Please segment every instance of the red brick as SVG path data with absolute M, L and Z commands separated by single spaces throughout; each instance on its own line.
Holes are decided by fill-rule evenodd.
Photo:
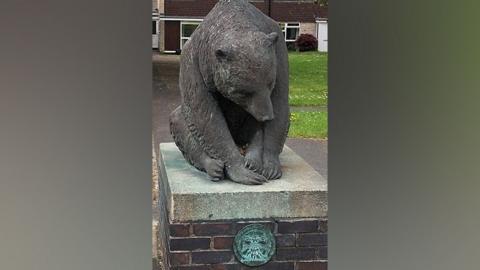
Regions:
M 299 233 L 297 239 L 297 245 L 300 246 L 327 246 L 327 234 L 323 233 Z
M 268 263 L 259 267 L 258 269 L 267 270 L 294 270 L 294 263 L 292 262 L 276 262 L 272 261 Z M 241 269 L 243 270 L 252 269 L 246 267 Z
M 279 235 L 276 235 L 276 243 L 278 247 L 288 247 L 295 246 L 296 240 L 295 234 L 283 234 Z
M 171 267 L 171 270 L 211 270 L 211 267 L 207 265 L 196 265 L 194 266 L 183 266 Z
M 218 264 L 212 266 L 211 270 L 249 270 L 253 269 L 264 270 L 294 270 L 295 268 L 294 263 L 292 262 L 277 262 L 271 261 L 266 264 L 256 267 L 250 267 L 236 263 Z
M 277 250 L 276 257 L 276 261 L 287 261 L 308 260 L 313 260 L 317 259 L 317 251 L 315 248 L 305 247 L 295 247 L 291 248 L 278 248 Z
M 225 264 L 216 264 L 211 266 L 211 270 L 242 270 L 242 266 L 240 264 L 234 263 L 229 263 Z
M 319 232 L 327 233 L 328 231 L 328 220 L 320 220 L 319 223 Z
M 271 231 L 274 232 L 275 227 L 275 223 L 272 221 L 261 221 L 259 222 L 238 222 L 236 225 L 236 230 L 235 232 L 237 233 L 246 226 L 253 224 L 259 224 L 263 225 Z
M 170 236 L 179 237 L 188 237 L 190 234 L 190 225 L 188 224 L 170 224 L 169 226 L 170 232 Z
M 205 249 L 209 249 L 210 247 L 210 238 L 171 238 L 170 241 L 170 250 L 173 251 L 190 250 Z
M 292 233 L 311 232 L 317 232 L 318 228 L 318 220 L 294 220 L 292 221 L 282 221 L 278 222 L 278 233 Z
M 233 236 L 231 237 L 218 236 L 213 238 L 213 245 L 214 249 L 232 249 L 234 237 Z
M 190 264 L 190 253 L 188 252 L 170 252 L 170 265 L 172 266 L 185 265 Z
M 211 266 L 210 270 L 248 270 L 252 269 L 265 270 L 293 270 L 295 269 L 294 264 L 293 262 L 277 262 L 271 261 L 266 264 L 258 267 L 249 267 L 238 263 L 234 263 L 216 264 Z
M 225 263 L 231 261 L 233 255 L 233 251 L 196 251 L 192 252 L 192 264 L 214 264 Z
M 297 265 L 296 270 L 327 270 L 327 262 L 297 262 Z
M 316 248 L 316 257 L 319 259 L 327 260 L 328 258 L 328 247 L 324 246 L 323 246 Z
M 194 234 L 198 236 L 206 236 L 227 235 L 233 235 L 233 224 L 229 223 L 202 223 L 198 224 L 194 224 L 193 227 Z

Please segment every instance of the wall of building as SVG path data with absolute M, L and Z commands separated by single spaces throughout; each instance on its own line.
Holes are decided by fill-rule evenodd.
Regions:
M 292 2 L 288 1 L 284 2 L 272 1 L 271 6 L 271 10 L 270 17 L 277 21 L 282 22 L 307 22 L 314 23 L 316 17 L 326 18 L 328 11 L 327 7 L 321 6 L 312 2 L 305 2 L 301 1 L 297 2 Z
M 165 23 L 164 21 L 160 21 L 159 24 L 159 49 L 160 51 L 164 51 L 165 49 Z M 155 0 L 153 1 L 158 1 L 158 6 L 159 14 L 164 14 L 165 10 L 165 0 Z
M 164 51 L 165 49 L 165 23 L 164 21 L 160 21 L 159 24 L 159 51 Z
M 165 11 L 165 0 L 151 0 L 153 1 L 157 1 L 158 3 L 158 7 L 157 7 L 159 11 L 160 14 L 163 14 Z
M 161 51 L 165 50 L 164 49 L 164 23 L 163 21 L 158 21 L 158 29 L 157 27 L 158 35 L 158 49 Z M 159 15 L 163 14 L 165 9 L 164 0 L 152 0 L 152 11 L 154 11 L 156 10 Z
M 270 8 L 270 16 L 275 20 L 281 22 L 309 22 L 314 23 L 316 17 L 327 18 L 328 8 L 314 3 L 313 1 L 300 1 L 296 2 L 286 1 L 284 2 L 272 1 Z M 163 0 L 165 3 L 165 14 L 168 16 L 200 17 L 206 16 L 213 7 L 219 0 L 201 0 L 189 1 L 167 0 Z M 264 1 L 251 1 L 252 4 L 266 14 L 268 13 L 268 7 L 266 6 Z
M 327 18 L 328 9 L 312 2 L 307 1 L 303 2 L 281 1 L 280 2 L 272 1 L 270 9 L 271 18 L 279 22 L 300 22 L 300 34 L 308 33 L 317 36 L 315 18 Z M 189 1 L 167 0 L 152 0 L 161 15 L 188 18 L 201 18 L 207 15 L 211 8 L 216 4 L 218 0 L 201 0 Z M 159 25 L 159 51 L 174 51 L 180 49 L 180 23 L 171 21 L 161 21 Z M 268 9 L 263 0 L 249 1 L 264 13 L 268 13 Z
M 316 23 L 312 23 L 308 22 L 309 23 L 300 23 L 300 34 L 310 34 L 314 36 L 316 36 Z

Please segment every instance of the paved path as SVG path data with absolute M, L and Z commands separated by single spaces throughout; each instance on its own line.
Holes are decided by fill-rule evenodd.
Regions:
M 180 103 L 180 95 L 178 87 L 179 55 L 165 55 L 154 53 L 152 57 L 153 61 L 153 134 L 155 145 L 155 151 L 158 151 L 158 145 L 162 142 L 172 142 L 173 140 L 169 131 L 168 117 L 171 111 L 175 109 Z M 286 144 L 302 157 L 315 169 L 323 176 L 327 177 L 327 140 L 301 139 L 292 139 L 288 138 Z

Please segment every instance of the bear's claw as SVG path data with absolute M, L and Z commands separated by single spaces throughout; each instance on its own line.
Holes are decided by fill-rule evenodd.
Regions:
M 262 156 L 259 151 L 251 150 L 249 152 L 248 150 L 245 156 L 245 167 L 257 173 L 261 174 L 263 169 L 262 162 Z
M 250 185 L 259 185 L 264 183 L 268 181 L 263 175 L 256 173 L 245 167 L 241 166 L 235 166 L 231 167 L 227 167 L 226 172 L 229 178 L 233 181 L 239 183 Z
M 262 175 L 268 179 L 270 180 L 279 179 L 282 175 L 281 166 L 279 161 L 278 158 L 275 158 L 272 157 L 268 158 L 264 158 L 263 165 Z

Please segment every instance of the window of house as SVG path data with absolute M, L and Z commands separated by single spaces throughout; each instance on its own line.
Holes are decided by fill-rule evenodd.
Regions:
M 181 49 L 182 49 L 184 45 L 190 38 L 194 31 L 198 26 L 201 23 L 199 22 L 181 22 L 181 30 L 180 28 L 181 36 L 180 34 Z
M 300 27 L 299 23 L 280 23 L 280 26 L 284 35 L 285 40 L 287 44 L 287 47 L 291 47 L 294 46 L 294 43 L 297 38 L 299 35 L 300 31 Z
M 157 21 L 153 20 L 152 21 L 152 35 L 156 35 L 158 33 L 157 28 Z

